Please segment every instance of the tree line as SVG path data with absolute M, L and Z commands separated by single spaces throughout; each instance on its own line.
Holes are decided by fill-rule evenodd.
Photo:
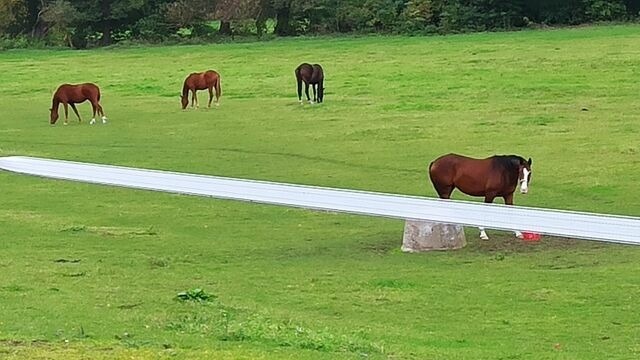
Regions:
M 385 33 L 418 34 L 505 30 L 548 25 L 573 25 L 601 21 L 627 21 L 637 19 L 640 11 L 640 0 L 0 0 L 0 47 L 18 47 L 36 44 L 77 48 L 106 45 L 123 41 L 161 42 L 170 40 L 179 41 L 210 39 L 227 36 L 286 36 L 343 33 Z

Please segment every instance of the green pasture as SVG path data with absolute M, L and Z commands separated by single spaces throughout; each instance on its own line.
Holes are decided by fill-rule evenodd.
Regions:
M 0 172 L 0 358 L 17 359 L 133 359 L 635 359 L 640 357 L 640 247 L 545 237 L 537 244 L 525 244 L 506 233 L 489 230 L 490 241 L 479 241 L 476 229 L 467 229 L 469 245 L 460 251 L 408 254 L 400 252 L 403 222 L 391 220 L 58 181 Z M 518 205 L 640 216 L 640 26 L 605 26 L 556 30 L 429 37 L 369 37 L 280 39 L 268 42 L 191 46 L 115 48 L 86 51 L 13 51 L 0 53 L 0 156 L 25 155 L 225 176 L 434 197 L 435 193 L 425 175 L 428 163 L 441 154 L 455 152 L 477 157 L 513 153 L 534 159 L 530 194 L 515 196 Z M 80 104 L 81 125 L 71 113 L 69 126 L 47 124 L 52 92 L 61 83 L 89 82 L 100 84 L 109 124 L 89 126 L 90 105 Z M 178 97 L 186 74 L 211 68 L 223 74 L 221 107 L 181 111 Z M 298 105 L 293 69 L 302 62 L 320 62 L 326 70 L 324 105 Z M 195 299 L 182 301 L 176 296 L 183 291 Z

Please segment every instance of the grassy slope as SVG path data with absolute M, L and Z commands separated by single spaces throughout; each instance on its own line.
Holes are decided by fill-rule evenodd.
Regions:
M 466 359 L 489 358 L 636 358 L 640 352 L 640 316 L 636 313 L 640 252 L 632 247 L 547 239 L 537 246 L 526 246 L 496 232 L 491 243 L 479 243 L 471 230 L 470 245 L 463 251 L 415 255 L 399 253 L 402 222 L 78 184 L 0 173 L 0 340 L 0 355 L 76 357 L 189 357 L 206 350 L 219 357 L 357 358 L 364 352 L 376 357 Z M 456 152 L 477 156 L 514 152 L 534 159 L 534 178 L 529 196 L 517 196 L 517 204 L 640 215 L 640 192 L 637 185 L 640 37 L 637 25 L 548 31 L 419 38 L 294 39 L 262 43 L 63 52 L 23 51 L 0 53 L 0 155 L 20 154 L 308 184 L 434 196 L 423 171 L 430 160 L 443 153 Z M 107 126 L 72 125 L 51 127 L 47 123 L 51 92 L 61 82 L 95 81 L 103 87 L 103 105 L 112 122 Z M 190 70 L 218 69 L 224 78 L 221 108 L 180 112 L 178 95 L 183 78 Z M 327 78 L 326 103 L 321 106 L 297 105 L 292 69 L 303 60 L 323 63 Z M 177 292 L 199 286 L 219 297 L 209 305 L 180 304 L 172 299 Z M 87 122 L 87 104 L 79 107 Z M 56 259 L 81 260 L 63 264 Z

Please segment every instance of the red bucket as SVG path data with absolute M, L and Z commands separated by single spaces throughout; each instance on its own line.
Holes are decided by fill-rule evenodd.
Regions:
M 541 239 L 541 235 L 539 233 L 527 232 L 523 232 L 522 234 L 523 236 L 523 240 L 526 241 L 535 242 L 540 240 Z

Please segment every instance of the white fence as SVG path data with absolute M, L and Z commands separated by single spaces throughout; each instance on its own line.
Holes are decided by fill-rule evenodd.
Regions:
M 290 206 L 310 209 L 378 216 L 410 220 L 421 220 L 505 230 L 529 231 L 565 237 L 634 244 L 640 244 L 640 218 L 510 206 L 379 193 L 296 185 L 143 169 L 17 156 L 0 157 L 0 169 L 20 173 L 52 178 L 141 189 Z

